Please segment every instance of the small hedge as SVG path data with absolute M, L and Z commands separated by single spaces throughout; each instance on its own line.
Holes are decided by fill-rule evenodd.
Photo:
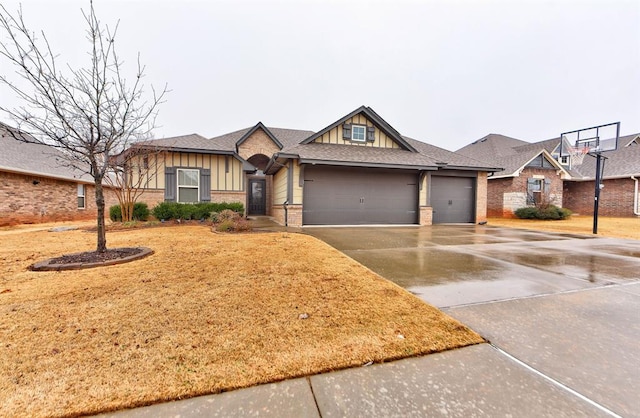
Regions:
M 192 204 L 188 203 L 163 202 L 152 208 L 152 213 L 155 218 L 159 220 L 169 220 L 173 219 L 192 220 L 208 220 L 213 212 L 220 212 L 224 210 L 230 210 L 240 214 L 244 213 L 244 207 L 242 203 L 206 203 L 204 202 Z
M 146 203 L 139 202 L 134 204 L 133 213 L 132 217 L 134 221 L 147 221 L 149 217 L 150 212 Z M 112 222 L 122 222 L 122 214 L 120 205 L 114 205 L 109 208 L 109 216 Z
M 514 213 L 518 218 L 523 219 L 553 220 L 561 220 L 566 219 L 570 217 L 572 213 L 569 209 L 563 208 L 558 207 L 553 205 L 550 205 L 546 207 L 525 207 L 517 209 Z

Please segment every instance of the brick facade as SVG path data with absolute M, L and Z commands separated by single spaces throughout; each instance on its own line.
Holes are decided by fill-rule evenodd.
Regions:
M 599 215 L 605 216 L 626 217 L 634 216 L 635 181 L 629 178 L 624 179 L 611 179 L 603 181 L 604 187 L 600 192 Z M 593 215 L 595 188 L 595 181 L 589 181 L 579 182 L 575 181 L 567 181 L 564 185 L 564 206 L 575 213 L 583 215 Z
M 478 172 L 476 187 L 476 215 L 475 219 L 476 223 L 486 222 L 487 218 L 487 209 L 488 191 L 488 187 L 487 172 Z
M 302 205 L 288 205 L 287 208 L 286 223 L 285 220 L 285 211 L 283 205 L 279 204 L 277 205 L 273 205 L 272 210 L 274 220 L 278 223 L 282 225 L 286 225 L 292 227 L 302 227 Z
M 246 160 L 257 154 L 261 154 L 270 157 L 275 153 L 279 151 L 280 149 L 262 129 L 258 129 L 245 140 L 238 148 L 238 154 Z
M 532 177 L 550 180 L 549 188 L 545 191 L 551 199 L 552 203 L 558 206 L 563 206 L 563 181 L 555 169 L 549 169 L 526 167 L 518 177 L 511 177 L 495 179 L 489 178 L 487 189 L 487 216 L 492 217 L 514 217 L 514 211 L 519 208 L 527 205 L 527 180 Z
M 419 223 L 422 226 L 428 226 L 432 225 L 433 217 L 433 208 L 431 207 L 421 206 L 419 216 L 420 216 Z
M 0 226 L 13 225 L 23 223 L 35 223 L 59 221 L 90 220 L 96 218 L 97 210 L 95 203 L 95 187 L 89 184 L 85 185 L 85 209 L 78 208 L 77 191 L 77 182 L 6 172 L 0 172 Z M 109 188 L 104 187 L 105 201 L 105 211 L 108 218 L 108 207 L 118 203 L 115 195 Z

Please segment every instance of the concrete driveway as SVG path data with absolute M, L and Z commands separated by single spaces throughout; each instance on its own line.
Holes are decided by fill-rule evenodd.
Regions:
M 523 388 L 542 378 L 563 392 L 567 398 L 595 408 L 606 416 L 640 416 L 640 241 L 527 231 L 474 225 L 454 226 L 366 228 L 305 228 L 304 232 L 323 240 L 388 279 L 393 281 L 471 327 L 485 337 L 495 349 L 525 376 Z M 510 379 L 497 369 L 487 370 L 486 379 L 494 382 Z M 365 402 L 367 395 L 354 386 L 345 395 L 352 400 L 360 395 Z M 560 415 L 583 415 L 578 409 L 555 411 Z

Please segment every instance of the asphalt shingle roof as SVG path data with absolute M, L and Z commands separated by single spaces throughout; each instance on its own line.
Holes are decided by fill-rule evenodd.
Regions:
M 302 159 L 341 163 L 352 163 L 356 165 L 377 165 L 433 168 L 444 165 L 454 167 L 488 169 L 486 163 L 474 158 L 464 156 L 402 135 L 402 139 L 420 152 L 397 149 L 378 148 L 363 146 L 311 143 L 302 145 L 302 142 L 314 135 L 313 131 L 266 127 L 283 146 L 281 153 L 298 155 Z M 154 146 L 180 149 L 197 149 L 211 151 L 236 152 L 236 143 L 254 127 L 249 127 L 208 139 L 196 134 L 155 140 L 145 142 Z
M 635 138 L 640 137 L 640 134 L 634 134 L 620 137 L 618 143 L 618 148 L 614 151 L 603 152 L 602 154 L 606 159 L 604 169 L 604 178 L 617 178 L 635 176 L 640 177 L 640 143 L 640 139 L 636 142 L 630 142 Z M 586 155 L 581 165 L 573 165 L 570 171 L 573 179 L 578 180 L 591 180 L 595 178 L 597 158 L 590 155 Z
M 493 174 L 497 177 L 513 175 L 530 160 L 544 150 L 551 154 L 559 152 L 560 138 L 556 138 L 530 143 L 501 135 L 490 134 L 456 151 L 460 154 L 472 156 L 483 161 L 487 164 L 503 168 L 504 170 Z M 605 165 L 604 178 L 614 178 L 634 176 L 640 176 L 640 139 L 634 141 L 640 134 L 635 134 L 620 137 L 617 150 L 602 153 L 607 159 Z M 587 154 L 581 164 L 573 164 L 571 168 L 565 167 L 573 180 L 591 180 L 595 179 L 596 163 L 596 158 Z
M 65 164 L 64 155 L 61 151 L 53 147 L 40 144 L 25 142 L 16 139 L 10 132 L 15 130 L 0 122 L 0 170 L 10 171 L 46 177 L 50 177 L 74 181 L 91 182 L 92 180 L 88 174 L 83 173 L 78 170 L 64 165 Z M 28 135 L 22 134 L 28 141 L 30 137 Z

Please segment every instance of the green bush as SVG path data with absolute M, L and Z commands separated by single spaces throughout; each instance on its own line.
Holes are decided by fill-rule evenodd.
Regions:
M 517 209 L 514 213 L 518 218 L 523 219 L 553 220 L 561 220 L 566 219 L 570 217 L 572 213 L 569 209 L 564 208 L 560 208 L 554 205 L 550 205 L 545 207 L 525 207 Z
M 163 202 L 157 205 L 152 209 L 152 213 L 155 218 L 159 220 L 181 219 L 186 220 L 208 220 L 214 212 L 220 212 L 225 210 L 229 210 L 240 214 L 244 212 L 244 207 L 242 203 L 219 203 L 203 202 L 192 204 L 187 203 Z
M 134 204 L 132 220 L 137 221 L 147 221 L 150 214 L 147 204 L 142 202 L 138 202 Z M 114 205 L 109 208 L 109 216 L 112 222 L 122 222 L 122 214 L 120 205 Z

